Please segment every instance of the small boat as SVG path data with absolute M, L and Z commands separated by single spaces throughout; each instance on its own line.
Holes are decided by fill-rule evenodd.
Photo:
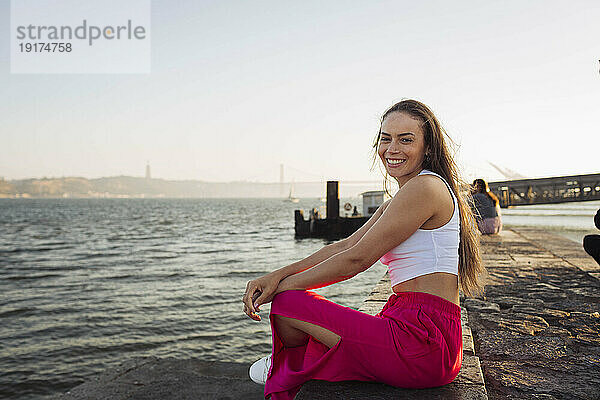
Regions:
M 298 203 L 300 199 L 293 197 L 293 182 L 291 188 L 290 186 L 290 191 L 287 199 L 286 197 L 283 201 L 286 202 Z

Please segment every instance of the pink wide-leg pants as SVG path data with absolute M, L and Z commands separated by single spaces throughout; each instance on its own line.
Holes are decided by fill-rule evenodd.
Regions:
M 438 296 L 419 292 L 406 292 L 391 295 L 381 311 L 374 316 L 337 304 L 312 291 L 286 291 L 275 296 L 271 308 L 271 315 L 276 314 L 309 322 L 325 328 L 339 335 L 341 339 L 334 347 L 329 348 L 311 337 L 305 345 L 294 347 L 284 347 L 271 316 L 273 362 L 265 385 L 264 396 L 273 400 L 284 399 L 293 399 L 304 383 L 312 379 L 331 381 L 354 380 L 380 382 L 399 387 L 410 388 L 424 388 L 440 386 L 451 382 L 458 375 L 462 362 L 462 332 L 459 306 Z

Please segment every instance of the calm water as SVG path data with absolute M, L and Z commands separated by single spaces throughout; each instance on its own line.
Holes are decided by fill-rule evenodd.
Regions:
M 154 356 L 252 362 L 270 351 L 270 331 L 267 317 L 256 323 L 242 313 L 241 298 L 248 280 L 308 256 L 328 242 L 318 239 L 294 240 L 293 210 L 321 205 L 320 199 L 304 199 L 295 204 L 275 199 L 85 199 L 42 200 L 0 199 L 0 398 L 27 399 L 65 391 L 97 373 L 134 356 Z M 319 290 L 333 300 L 356 309 L 385 271 L 385 266 L 379 264 L 349 281 Z M 268 315 L 268 306 L 260 314 Z
M 267 318 L 257 323 L 244 316 L 240 299 L 248 280 L 308 256 L 328 242 L 318 239 L 295 240 L 292 211 L 298 208 L 308 209 L 323 204 L 317 199 L 302 199 L 296 204 L 274 199 L 86 199 L 43 200 L 0 199 L 0 398 L 33 399 L 65 391 L 104 370 L 134 356 L 153 356 L 251 362 L 270 351 L 270 332 Z M 592 218 L 600 202 L 531 206 L 503 211 L 505 224 L 545 226 L 575 240 L 594 230 Z M 372 268 L 348 281 L 318 290 L 332 300 L 356 309 L 386 270 L 378 261 Z M 357 203 L 357 199 L 341 199 L 340 203 Z M 269 310 L 266 306 L 261 313 L 266 316 Z

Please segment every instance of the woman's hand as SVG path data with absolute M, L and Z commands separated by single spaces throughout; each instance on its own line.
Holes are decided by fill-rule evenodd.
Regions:
M 252 320 L 260 321 L 261 319 L 258 314 L 260 305 L 270 302 L 276 293 L 279 283 L 282 279 L 279 275 L 271 274 L 267 274 L 267 275 L 248 282 L 242 301 L 244 304 L 244 311 Z

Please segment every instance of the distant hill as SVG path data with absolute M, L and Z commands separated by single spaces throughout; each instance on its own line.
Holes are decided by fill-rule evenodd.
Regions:
M 92 179 L 77 177 L 48 178 L 15 180 L 0 180 L 0 197 L 49 198 L 120 198 L 124 197 L 143 198 L 229 198 L 258 197 L 283 198 L 288 196 L 290 189 L 290 183 L 266 183 L 241 181 L 237 182 L 209 182 L 193 180 L 184 180 L 180 181 L 123 176 Z M 294 187 L 294 197 L 324 197 L 326 193 L 326 183 L 312 182 L 302 183 L 295 182 Z M 361 192 L 369 190 L 380 190 L 381 185 L 371 184 L 350 185 L 345 186 L 340 182 L 340 196 L 356 197 Z

